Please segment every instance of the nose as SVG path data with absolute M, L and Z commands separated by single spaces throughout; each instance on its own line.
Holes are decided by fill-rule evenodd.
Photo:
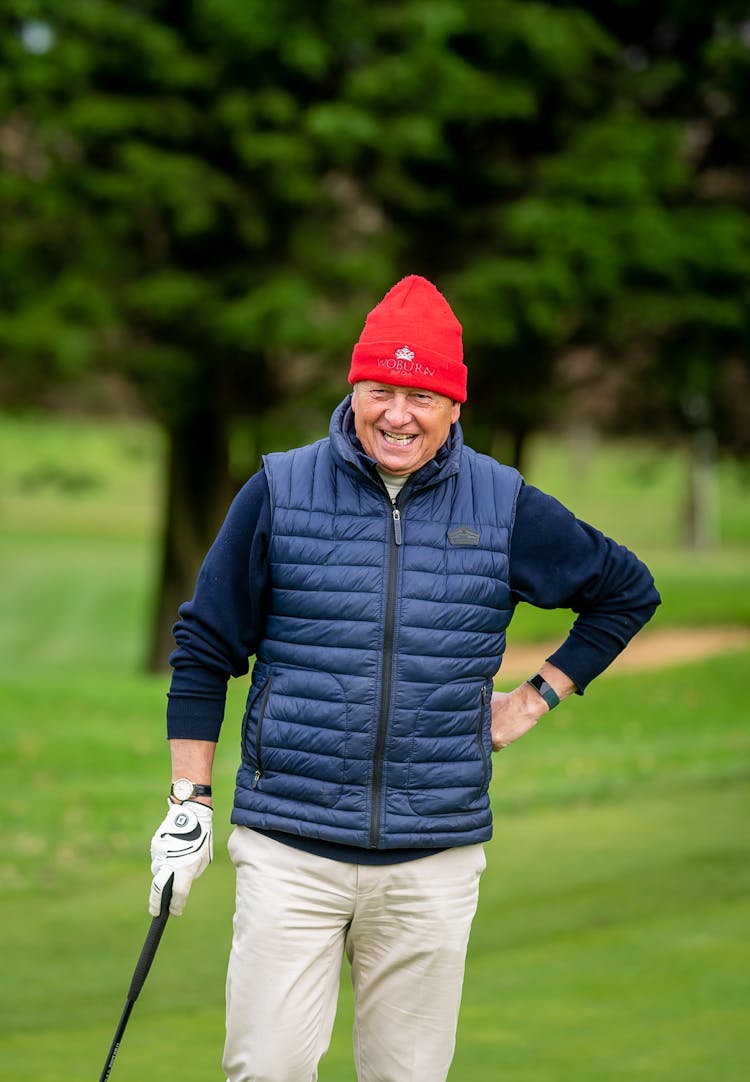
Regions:
M 399 427 L 407 423 L 411 418 L 411 414 L 407 400 L 405 396 L 394 395 L 386 410 L 386 416 L 388 423 L 394 427 Z

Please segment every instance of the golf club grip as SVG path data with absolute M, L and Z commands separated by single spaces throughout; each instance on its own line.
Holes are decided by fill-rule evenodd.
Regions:
M 163 888 L 159 915 L 153 918 L 132 977 L 127 999 L 131 1002 L 135 1002 L 141 990 L 152 964 L 168 918 L 173 886 L 173 876 L 169 877 Z

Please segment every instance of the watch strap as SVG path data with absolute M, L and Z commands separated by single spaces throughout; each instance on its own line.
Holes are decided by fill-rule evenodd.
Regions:
M 546 702 L 550 710 L 559 705 L 560 701 L 559 697 L 550 684 L 538 673 L 526 681 L 539 693 Z

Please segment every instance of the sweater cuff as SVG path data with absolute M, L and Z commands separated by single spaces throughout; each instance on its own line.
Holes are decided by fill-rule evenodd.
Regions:
M 225 710 L 225 697 L 206 699 L 180 696 L 169 693 L 167 711 L 167 739 L 194 739 L 214 742 L 218 741 Z
M 576 694 L 582 695 L 590 682 L 607 666 L 608 662 L 598 658 L 594 658 L 590 653 L 583 654 L 575 641 L 568 638 L 554 653 L 547 657 L 546 661 L 558 668 L 576 684 Z
M 560 669 L 576 684 L 577 694 L 582 695 L 589 684 L 605 670 L 625 648 L 623 644 L 612 642 L 609 649 L 603 649 L 587 642 L 585 638 L 579 635 L 573 630 L 570 635 L 560 647 L 546 659 L 551 664 Z

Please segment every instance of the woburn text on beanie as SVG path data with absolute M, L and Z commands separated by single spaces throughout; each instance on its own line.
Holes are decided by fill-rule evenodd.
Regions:
M 354 348 L 348 380 L 352 385 L 361 380 L 372 380 L 387 384 L 432 390 L 462 404 L 466 399 L 467 370 L 463 361 L 462 328 L 447 301 L 432 283 L 420 276 L 410 274 L 391 288 L 380 303 L 369 313 L 359 339 Z

